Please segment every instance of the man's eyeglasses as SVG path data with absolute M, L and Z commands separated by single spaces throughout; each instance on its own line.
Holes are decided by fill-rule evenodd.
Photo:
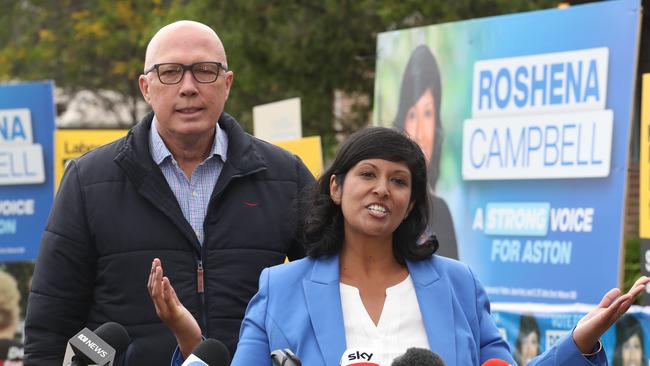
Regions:
M 166 63 L 156 64 L 144 72 L 144 74 L 148 74 L 155 69 L 160 82 L 167 85 L 180 83 L 184 76 L 186 70 L 190 70 L 195 80 L 200 83 L 212 83 L 216 81 L 218 77 L 220 69 L 227 71 L 227 68 L 218 62 L 199 62 L 187 65 L 178 63 Z

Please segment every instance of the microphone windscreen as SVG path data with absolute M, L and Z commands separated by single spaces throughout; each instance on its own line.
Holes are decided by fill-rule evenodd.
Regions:
M 270 357 L 274 366 L 302 366 L 301 360 L 290 350 L 290 349 L 287 348 L 275 350 L 271 352 Z
M 484 366 L 512 366 L 511 364 L 506 361 L 499 359 L 493 358 L 486 361 L 481 365 Z
M 208 338 L 201 342 L 195 349 L 192 354 L 204 361 L 207 364 L 211 366 L 226 366 L 230 365 L 230 355 L 226 346 L 221 342 L 215 339 Z
M 108 322 L 103 324 L 95 330 L 95 334 L 115 349 L 116 354 L 121 354 L 125 351 L 127 347 L 130 342 L 130 337 L 128 333 L 125 328 L 121 325 L 117 323 L 113 322 Z
M 421 348 L 417 348 L 413 347 L 408 349 L 404 355 L 398 357 L 393 360 L 392 366 L 445 366 L 445 364 L 441 357 L 437 354 L 427 349 Z

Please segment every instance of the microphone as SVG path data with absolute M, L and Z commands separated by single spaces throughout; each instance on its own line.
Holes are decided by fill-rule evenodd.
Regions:
M 86 327 L 69 340 L 63 364 L 65 366 L 86 366 L 90 365 L 107 366 L 112 366 L 116 356 L 124 352 L 130 342 L 130 338 L 125 328 L 120 324 L 113 322 L 108 322 L 103 324 L 93 332 Z
M 512 366 L 511 364 L 506 361 L 500 359 L 492 358 L 493 359 L 489 359 L 482 364 L 482 366 Z
M 221 342 L 215 339 L 208 338 L 203 341 L 197 346 L 189 357 L 183 362 L 182 366 L 229 366 L 231 361 L 229 352 L 226 346 Z
M 445 366 L 445 364 L 441 357 L 437 354 L 427 349 L 421 348 L 414 348 L 408 348 L 406 352 L 402 355 L 394 359 L 391 366 Z
M 370 352 L 366 350 L 356 349 L 347 349 L 343 354 L 340 362 L 340 366 L 379 366 L 378 362 L 374 362 L 377 358 L 374 353 Z
M 301 362 L 299 358 L 289 349 L 286 348 L 282 350 L 276 350 L 271 352 L 270 356 L 274 366 L 301 366 Z

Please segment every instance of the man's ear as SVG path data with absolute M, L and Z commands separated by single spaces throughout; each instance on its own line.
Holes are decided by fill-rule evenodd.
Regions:
M 142 94 L 145 101 L 149 104 L 151 104 L 150 102 L 150 98 L 148 88 L 148 82 L 146 79 L 146 75 L 140 75 L 138 82 L 139 84 L 140 90 Z
M 341 187 L 336 181 L 336 177 L 333 173 L 330 177 L 330 196 L 332 200 L 335 204 L 340 205 L 341 203 Z
M 231 71 L 227 71 L 225 74 L 226 92 L 225 99 L 227 100 L 228 98 L 230 89 L 234 80 L 234 73 Z

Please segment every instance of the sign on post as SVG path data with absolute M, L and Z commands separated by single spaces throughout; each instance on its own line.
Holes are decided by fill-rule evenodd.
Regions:
M 93 149 L 118 139 L 126 135 L 129 130 L 82 130 L 70 129 L 68 130 L 57 130 L 55 133 L 55 183 L 55 191 L 57 191 L 68 161 L 80 156 Z
M 378 125 L 395 126 L 413 135 L 428 159 L 432 202 L 432 229 L 439 237 L 441 250 L 470 265 L 482 282 L 492 302 L 597 303 L 609 289 L 620 286 L 625 196 L 641 18 L 640 0 L 620 0 L 449 23 L 382 33 L 378 37 L 373 121 Z M 647 139 L 648 131 L 642 130 L 641 137 Z
M 640 266 L 642 275 L 650 276 L 650 74 L 644 74 L 642 80 L 641 110 L 640 129 L 640 148 L 639 171 L 639 219 L 640 257 L 641 261 Z M 643 303 L 650 306 L 650 287 L 647 287 L 643 297 Z
M 302 135 L 301 108 L 300 98 L 293 98 L 256 106 L 253 109 L 254 135 L 259 138 L 271 142 L 278 140 L 287 140 L 300 139 Z
M 53 96 L 53 83 L 48 81 L 22 84 L 0 85 L 0 262 L 30 260 L 37 256 L 39 243 L 52 202 L 53 192 L 53 147 L 52 142 L 54 127 L 55 110 Z

